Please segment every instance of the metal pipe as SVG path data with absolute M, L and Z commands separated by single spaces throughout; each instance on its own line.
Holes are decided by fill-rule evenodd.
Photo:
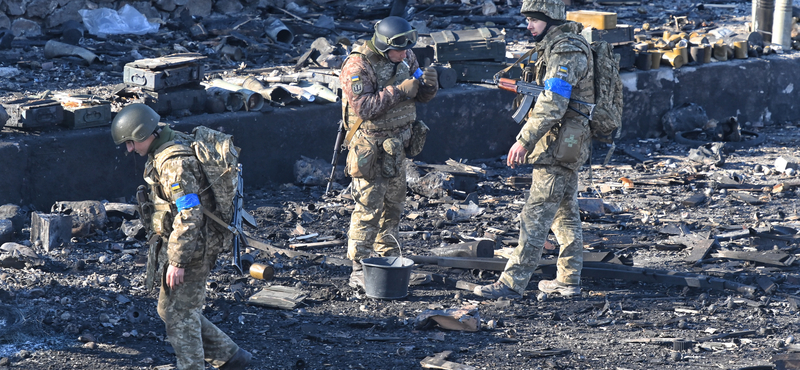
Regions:
M 226 109 L 233 112 L 241 110 L 244 106 L 244 102 L 240 95 L 237 92 L 224 89 L 220 87 L 211 86 L 206 89 L 207 93 L 217 98 L 221 99 Z
M 783 49 L 788 51 L 791 47 L 792 43 L 791 33 L 793 25 L 792 8 L 793 3 L 792 0 L 775 0 L 775 5 L 773 17 L 772 32 L 772 43 L 781 45 Z
M 757 4 L 755 15 L 755 30 L 764 36 L 764 41 L 768 43 L 771 42 L 774 6 L 774 0 L 754 0 Z
M 284 43 L 292 43 L 294 36 L 292 32 L 285 25 L 280 19 L 274 17 L 270 17 L 266 20 L 267 28 L 266 32 L 268 36 L 274 41 Z
M 50 39 L 45 45 L 44 50 L 44 54 L 47 59 L 63 56 L 78 56 L 84 59 L 88 63 L 90 64 L 99 57 L 87 49 L 77 46 L 59 42 Z
M 245 105 L 246 110 L 251 111 L 255 110 L 256 111 L 260 110 L 263 106 L 264 102 L 263 96 L 257 92 L 235 84 L 230 83 L 220 79 L 216 79 L 211 81 L 210 82 L 211 86 L 218 87 L 235 92 L 240 95 Z

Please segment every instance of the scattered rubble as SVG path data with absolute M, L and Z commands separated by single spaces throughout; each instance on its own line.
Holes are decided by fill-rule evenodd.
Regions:
M 204 314 L 255 355 L 256 368 L 584 368 L 769 368 L 797 363 L 796 318 L 800 301 L 797 243 L 800 221 L 794 200 L 799 192 L 796 122 L 767 123 L 756 131 L 742 129 L 735 118 L 722 122 L 707 119 L 698 105 L 695 116 L 667 115 L 663 124 L 668 137 L 620 143 L 610 164 L 582 172 L 581 206 L 586 254 L 582 297 L 569 299 L 538 294 L 534 287 L 538 277 L 553 276 L 555 247 L 547 246 L 540 271 L 523 300 L 484 301 L 470 293 L 473 286 L 495 281 L 518 237 L 518 215 L 531 182 L 529 166 L 507 169 L 503 158 L 452 160 L 440 165 L 408 161 L 409 196 L 401 227 L 402 251 L 431 282 L 409 287 L 409 296 L 400 300 L 374 300 L 347 286 L 350 266 L 344 247 L 352 204 L 342 183 L 330 197 L 323 189 L 332 167 L 325 161 L 302 158 L 295 164 L 297 182 L 248 192 L 246 206 L 256 217 L 259 228 L 247 228 L 249 276 L 236 274 L 229 253 L 222 255 L 208 285 Z M 187 0 L 130 3 L 156 32 L 141 36 L 93 30 L 76 15 L 81 8 L 96 11 L 113 5 L 106 1 L 14 1 L 0 4 L 0 89 L 2 133 L 33 132 L 59 124 L 71 129 L 107 125 L 120 106 L 139 101 L 155 105 L 165 115 L 252 111 L 266 113 L 286 106 L 338 102 L 336 70 L 353 43 L 370 35 L 372 23 L 393 11 L 382 2 Z M 23 205 L 0 205 L 0 367 L 112 369 L 166 368 L 174 359 L 155 309 L 155 295 L 142 290 L 146 243 L 134 206 L 123 199 L 58 202 L 47 212 Z M 620 37 L 617 47 L 628 68 L 674 68 L 770 52 L 746 27 L 751 9 L 747 2 L 722 3 L 599 1 L 574 6 L 617 13 L 614 26 L 590 29 L 589 37 Z M 404 11 L 426 35 L 415 52 L 438 64 L 444 61 L 448 36 L 468 36 L 483 25 L 492 39 L 502 35 L 507 44 L 502 57 L 488 61 L 453 60 L 438 66 L 442 88 L 486 78 L 488 71 L 529 47 L 517 1 L 462 1 L 412 1 Z M 46 119 L 25 120 L 22 112 L 47 112 Z M 670 54 L 652 50 L 672 44 Z M 605 147 L 591 163 L 602 163 Z
M 545 259 L 526 296 L 518 300 L 486 301 L 470 293 L 475 286 L 495 281 L 515 243 L 529 165 L 512 171 L 500 158 L 435 165 L 457 173 L 471 168 L 477 178 L 468 196 L 457 187 L 431 198 L 410 192 L 400 231 L 404 254 L 416 262 L 415 273 L 431 277 L 429 283 L 409 286 L 407 297 L 399 300 L 372 299 L 348 286 L 349 267 L 344 244 L 351 206 L 344 191 L 325 197 L 323 184 L 300 187 L 290 184 L 247 193 L 246 208 L 255 215 L 259 228 L 247 228 L 247 260 L 261 274 L 237 275 L 229 253 L 222 255 L 208 285 L 206 315 L 256 354 L 257 367 L 348 367 L 357 362 L 368 368 L 435 366 L 518 368 L 546 366 L 561 368 L 606 368 L 625 367 L 672 368 L 777 366 L 792 359 L 800 289 L 797 246 L 800 219 L 793 203 L 800 181 L 786 173 L 795 163 L 793 148 L 800 140 L 795 127 L 770 125 L 760 131 L 766 138 L 762 145 L 725 151 L 726 161 L 719 166 L 690 159 L 691 148 L 663 139 L 620 144 L 620 150 L 608 166 L 593 165 L 592 178 L 582 172 L 585 261 L 582 297 L 566 299 L 538 294 L 534 282 L 555 274 L 555 249 L 545 249 Z M 40 368 L 40 364 L 57 364 L 69 350 L 74 368 L 138 368 L 144 362 L 156 367 L 173 361 L 155 310 L 155 295 L 141 290 L 146 245 L 141 234 L 130 230 L 136 211 L 128 202 L 59 202 L 48 214 L 8 204 L 0 208 L 6 220 L 24 223 L 0 249 L 0 293 L 10 315 L 40 324 L 3 341 L 14 348 L 2 353 L 15 368 Z M 69 233 L 48 247 L 34 241 L 34 219 L 59 216 Z M 447 210 L 474 206 L 485 210 L 468 218 L 448 220 Z M 42 343 L 36 350 L 22 352 L 22 340 Z M 109 364 L 107 353 L 118 353 Z M 43 338 L 58 338 L 58 345 Z

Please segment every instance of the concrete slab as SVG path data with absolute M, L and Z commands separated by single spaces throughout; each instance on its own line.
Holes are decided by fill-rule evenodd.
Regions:
M 623 113 L 625 139 L 659 136 L 662 132 L 660 119 L 665 112 L 686 102 L 694 102 L 704 107 L 710 118 L 721 120 L 737 115 L 741 123 L 800 121 L 800 102 L 795 91 L 800 85 L 800 52 L 786 55 L 773 55 L 766 58 L 739 60 L 684 67 L 676 70 L 666 67 L 655 70 L 623 73 L 625 106 Z M 25 133 L 4 129 L 0 135 L 0 203 L 31 204 L 41 210 L 49 210 L 55 201 L 131 198 L 142 179 L 144 158 L 125 154 L 124 148 L 114 147 L 107 127 L 78 130 L 65 130 Z M 195 116 L 166 121 L 179 130 L 188 131 L 196 125 L 205 125 L 234 135 L 236 143 L 241 147 L 246 187 L 257 187 L 294 181 L 293 164 L 301 155 L 329 160 L 332 154 L 341 107 L 337 104 L 281 108 L 268 113 L 252 113 L 242 112 Z M 431 163 L 442 162 L 449 158 L 484 158 L 505 155 L 520 127 L 511 120 L 513 94 L 485 85 L 461 85 L 455 89 L 441 90 L 434 102 L 418 105 L 419 116 L 431 129 L 426 147 L 417 159 Z

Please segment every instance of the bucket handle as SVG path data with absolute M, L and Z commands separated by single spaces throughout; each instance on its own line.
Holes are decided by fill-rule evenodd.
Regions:
M 390 234 L 385 234 L 378 239 L 380 240 L 388 236 L 392 237 L 397 245 L 400 252 L 400 256 L 396 256 L 391 265 L 395 265 L 394 264 L 398 258 L 402 258 L 403 257 L 401 244 L 399 242 L 394 235 Z

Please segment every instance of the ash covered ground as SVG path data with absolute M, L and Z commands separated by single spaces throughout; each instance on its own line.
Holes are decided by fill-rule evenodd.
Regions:
M 609 278 L 584 278 L 582 296 L 569 299 L 542 296 L 536 291 L 537 273 L 523 299 L 490 301 L 454 287 L 455 280 L 484 284 L 496 281 L 497 272 L 418 265 L 414 271 L 433 275 L 433 282 L 411 286 L 407 298 L 396 300 L 371 299 L 347 286 L 350 268 L 330 262 L 346 256 L 344 246 L 304 250 L 306 257 L 252 250 L 256 262 L 273 265 L 276 278 L 268 282 L 236 274 L 229 264 L 230 254 L 222 254 L 210 280 L 205 314 L 254 355 L 256 369 L 398 369 L 419 368 L 423 358 L 451 350 L 448 360 L 477 368 L 635 369 L 770 368 L 777 357 L 795 351 L 797 298 L 800 282 L 797 266 L 791 262 L 797 251 L 794 235 L 786 230 L 797 230 L 796 178 L 774 171 L 775 159 L 793 154 L 799 137 L 794 126 L 767 126 L 758 130 L 766 139 L 763 145 L 726 152 L 724 165 L 704 164 L 686 159 L 688 148 L 662 139 L 622 145 L 624 150 L 647 159 L 644 163 L 618 151 L 609 165 L 593 167 L 594 185 L 582 171 L 583 197 L 602 196 L 603 212 L 584 213 L 585 244 L 588 252 L 608 252 L 638 268 L 712 277 L 755 288 L 752 295 L 736 289 L 694 288 L 684 285 Z M 38 252 L 41 263 L 35 267 L 3 269 L 0 278 L 4 327 L 2 353 L 14 369 L 150 369 L 171 364 L 174 360 L 155 309 L 156 294 L 142 290 L 144 242 L 125 237 L 119 229 L 123 219 L 112 215 L 106 228 L 47 253 Z M 447 220 L 447 210 L 464 201 L 450 197 L 429 199 L 410 192 L 401 228 L 404 254 L 428 256 L 433 248 L 475 238 L 491 239 L 501 248 L 516 237 L 525 190 L 505 185 L 508 177 L 525 176 L 530 168 L 508 169 L 498 158 L 466 162 L 485 169 L 475 192 L 483 212 L 458 222 Z M 246 209 L 256 216 L 259 227 L 247 230 L 253 237 L 287 251 L 293 236 L 319 233 L 318 239 L 344 239 L 352 204 L 340 197 L 323 197 L 324 188 L 286 184 L 247 193 Z M 420 327 L 418 317 L 426 311 L 473 307 L 480 318 L 479 332 Z M 296 288 L 308 294 L 302 305 L 288 311 L 247 304 L 247 298 L 270 285 Z M 705 259 L 691 261 L 692 249 L 674 240 L 681 235 L 723 236 L 747 227 L 765 232 L 760 236 L 719 238 L 718 244 Z M 714 256 L 724 251 L 756 255 L 776 253 L 791 257 L 787 266 Z M 691 206 L 682 202 L 697 192 L 707 196 L 707 201 Z M 726 178 L 750 185 L 750 191 L 732 190 Z M 690 342 L 682 352 L 673 350 L 675 338 Z M 749 204 L 742 191 L 761 201 Z M 623 177 L 632 180 L 634 187 L 624 187 Z M 595 151 L 595 164 L 606 154 Z M 546 259 L 552 260 L 554 251 L 546 251 Z M 776 184 L 784 184 L 782 191 L 773 191 Z M 762 285 L 765 278 L 775 286 Z
M 800 278 L 796 262 L 797 177 L 775 170 L 775 159 L 797 157 L 797 122 L 742 123 L 765 139 L 763 144 L 737 149 L 702 163 L 688 158 L 690 148 L 666 139 L 636 140 L 619 145 L 609 165 L 582 171 L 583 197 L 602 199 L 602 210 L 583 214 L 586 252 L 608 253 L 639 268 L 688 276 L 682 285 L 604 277 L 585 278 L 580 298 L 543 297 L 536 291 L 537 273 L 523 299 L 489 301 L 454 286 L 455 281 L 484 284 L 496 281 L 497 271 L 418 265 L 415 271 L 433 276 L 431 283 L 410 286 L 408 297 L 398 300 L 371 299 L 347 286 L 350 268 L 333 262 L 346 257 L 344 246 L 303 250 L 309 255 L 293 257 L 252 248 L 256 262 L 273 265 L 276 277 L 268 282 L 237 274 L 229 264 L 230 254 L 222 254 L 210 280 L 205 314 L 255 357 L 253 369 L 417 369 L 425 358 L 450 350 L 449 361 L 481 369 L 701 369 L 769 369 L 798 349 L 795 340 Z M 108 225 L 49 252 L 27 244 L 31 208 L 21 207 L 27 223 L 16 237 L 20 252 L 0 270 L 0 369 L 168 369 L 175 361 L 156 311 L 156 293 L 142 289 L 146 247 L 141 239 L 127 237 L 120 229 L 126 217 L 110 213 Z M 509 177 L 529 175 L 530 168 L 508 169 L 501 157 L 485 159 L 467 158 L 464 163 L 482 168 L 475 192 L 481 212 L 460 221 L 448 220 L 447 210 L 464 202 L 463 196 L 425 197 L 409 190 L 401 231 L 404 254 L 429 256 L 431 249 L 477 238 L 493 240 L 499 251 L 514 244 L 526 187 L 506 185 Z M 87 66 L 71 58 L 41 60 L 41 46 L 34 43 L 2 52 L 1 63 L 20 69 L 21 73 L 0 81 L 0 98 L 6 101 L 50 91 L 100 95 L 114 100 L 117 109 L 126 101 L 114 98 L 115 85 L 121 81 L 123 64 L 141 57 L 156 57 L 182 50 L 203 52 L 202 46 L 174 30 L 153 36 L 85 40 L 84 46 L 107 53 L 104 61 Z M 288 252 L 294 236 L 318 233 L 317 240 L 345 239 L 352 203 L 346 196 L 325 197 L 323 187 L 277 184 L 247 193 L 246 209 L 256 216 L 259 227 L 246 230 L 254 237 Z M 622 23 L 670 28 L 671 15 L 682 15 L 693 5 L 685 0 L 613 7 L 585 4 L 584 9 L 618 11 Z M 211 71 L 230 75 L 248 75 L 259 67 L 278 68 L 300 56 L 316 35 L 298 34 L 294 49 L 266 52 L 243 68 L 224 59 L 211 58 Z M 417 320 L 425 311 L 474 307 L 480 320 L 479 332 L 444 330 L 439 327 L 419 327 Z M 749 17 L 750 3 L 730 2 L 735 8 L 706 8 L 687 12 L 698 27 L 725 27 L 742 30 Z M 248 297 L 270 286 L 292 287 L 308 294 L 302 305 L 288 311 L 247 304 Z M 723 236 L 704 258 L 693 259 L 686 235 Z M 733 287 L 753 287 L 753 294 L 731 289 L 698 288 L 691 278 L 703 275 L 725 280 Z M 524 48 L 524 28 L 508 26 L 509 47 Z M 607 148 L 598 145 L 592 163 L 601 163 Z M 500 13 L 516 15 L 517 6 L 498 5 Z M 697 193 L 707 198 L 696 204 L 686 200 Z M 433 27 L 447 17 L 425 17 Z M 20 133 L 6 128 L 1 135 L 11 137 Z M 548 249 L 546 261 L 552 261 L 555 252 Z M 354 39 L 367 33 L 344 33 Z M 4 251 L 4 262 L 14 253 Z

